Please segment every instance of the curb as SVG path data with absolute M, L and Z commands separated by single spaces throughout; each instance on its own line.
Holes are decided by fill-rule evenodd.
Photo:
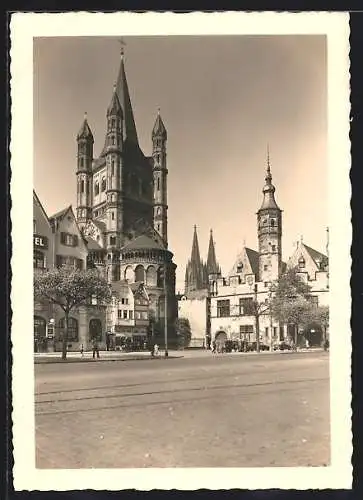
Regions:
M 78 363 L 101 362 L 110 362 L 133 361 L 152 361 L 172 359 L 182 358 L 185 356 L 171 356 L 169 355 L 166 359 L 164 356 L 156 357 L 148 357 L 144 356 L 134 357 L 120 357 L 106 358 L 108 357 L 100 358 L 72 358 L 72 357 L 64 359 L 60 357 L 38 357 L 34 358 L 34 364 L 40 364 L 71 363 Z

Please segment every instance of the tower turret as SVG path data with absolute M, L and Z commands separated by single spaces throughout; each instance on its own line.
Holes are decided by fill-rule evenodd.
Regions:
M 267 167 L 265 180 L 265 184 L 263 188 L 263 201 L 261 207 L 257 213 L 259 251 L 259 280 L 268 283 L 275 280 L 279 277 L 281 272 L 282 252 L 281 244 L 282 232 L 282 211 L 278 206 L 275 199 L 275 188 L 272 182 L 272 178 L 270 165 L 269 150 L 267 151 Z
M 88 220 L 92 217 L 92 184 L 91 180 L 92 176 L 93 147 L 94 141 L 93 135 L 89 126 L 87 119 L 87 113 L 85 113 L 84 121 L 77 135 L 77 169 L 76 173 L 77 177 L 77 208 L 76 215 L 77 221 L 81 228 L 83 227 Z
M 167 203 L 167 176 L 168 172 L 166 164 L 166 150 L 167 132 L 161 117 L 158 109 L 158 114 L 152 131 L 153 153 L 153 173 L 154 195 L 154 229 L 158 232 L 165 242 L 167 247 L 168 242 L 167 225 L 167 212 L 168 208 Z
M 123 141 L 123 112 L 120 104 L 115 84 L 110 104 L 107 110 L 107 123 L 106 146 L 105 154 L 106 160 L 106 245 L 108 253 L 108 276 L 111 281 L 115 281 L 119 280 L 119 270 L 120 266 L 119 257 L 119 250 L 121 246 L 122 218 L 121 202 L 122 180 L 122 163 Z

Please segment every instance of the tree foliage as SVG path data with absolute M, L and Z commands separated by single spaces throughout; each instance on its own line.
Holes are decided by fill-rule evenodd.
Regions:
M 65 319 L 65 325 L 63 337 L 63 342 L 62 357 L 66 359 L 68 335 L 68 320 L 70 312 L 77 307 L 84 305 L 90 305 L 92 299 L 99 305 L 103 305 L 111 301 L 111 290 L 105 279 L 101 277 L 97 270 L 80 270 L 70 266 L 62 266 L 51 270 L 34 275 L 34 296 L 35 300 L 44 301 L 51 303 L 60 307 L 64 311 Z
M 274 295 L 270 303 L 271 313 L 278 322 L 284 324 L 290 324 L 295 325 L 296 332 L 300 328 L 304 328 L 314 317 L 316 308 L 311 301 L 311 294 L 310 296 L 311 287 L 301 279 L 296 268 L 290 268 L 283 274 L 280 277 L 273 288 Z
M 178 345 L 182 346 L 183 347 L 187 347 L 190 343 L 192 335 L 189 319 L 185 318 L 177 318 L 175 326 L 176 328 L 176 333 L 178 340 Z

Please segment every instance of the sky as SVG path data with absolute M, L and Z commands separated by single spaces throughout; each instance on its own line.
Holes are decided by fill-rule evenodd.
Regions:
M 146 155 L 151 155 L 151 131 L 159 108 L 168 133 L 167 151 L 168 183 L 168 223 L 169 245 L 177 265 L 177 291 L 183 290 L 185 266 L 190 256 L 194 223 L 197 227 L 201 256 L 207 258 L 209 231 L 213 229 L 217 258 L 225 275 L 229 272 L 243 244 L 257 250 L 256 213 L 261 204 L 267 158 L 267 143 L 270 151 L 270 161 L 276 200 L 283 212 L 283 259 L 287 260 L 300 237 L 308 245 L 325 253 L 328 221 L 327 100 L 327 66 L 326 37 L 322 35 L 218 36 L 125 37 L 125 66 L 140 145 Z M 106 128 L 106 110 L 110 101 L 120 62 L 120 42 L 116 37 L 48 37 L 34 39 L 34 187 L 46 211 L 50 215 L 70 204 L 76 207 L 76 137 L 86 111 L 95 140 L 94 153 L 96 158 L 102 149 Z

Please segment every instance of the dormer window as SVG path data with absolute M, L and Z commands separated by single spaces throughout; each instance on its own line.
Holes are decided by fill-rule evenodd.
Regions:
M 298 267 L 301 269 L 305 268 L 305 259 L 302 257 L 300 257 L 298 261 Z
M 238 262 L 237 267 L 237 273 L 242 273 L 243 268 L 243 264 L 242 262 Z

